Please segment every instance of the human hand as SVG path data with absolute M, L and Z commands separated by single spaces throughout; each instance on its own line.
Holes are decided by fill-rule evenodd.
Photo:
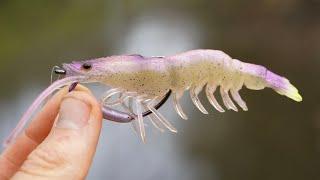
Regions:
M 101 128 L 102 118 L 101 108 L 99 104 L 88 89 L 79 84 L 74 91 L 68 93 L 68 87 L 64 88 L 58 92 L 51 98 L 37 115 L 26 129 L 0 156 L 0 179 L 22 179 L 26 180 L 31 179 L 84 179 L 88 173 L 96 148 Z

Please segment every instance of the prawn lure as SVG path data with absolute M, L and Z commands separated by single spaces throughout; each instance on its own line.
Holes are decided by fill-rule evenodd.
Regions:
M 144 121 L 147 116 L 152 124 L 161 131 L 167 129 L 172 132 L 177 132 L 176 128 L 157 110 L 172 94 L 174 109 L 183 120 L 188 118 L 178 101 L 187 89 L 193 103 L 202 113 L 208 114 L 208 112 L 201 103 L 197 95 L 205 88 L 205 92 L 209 102 L 218 112 L 224 112 L 225 110 L 218 102 L 215 97 L 214 94 L 218 86 L 225 109 L 239 111 L 234 102 L 244 111 L 248 110 L 246 103 L 239 94 L 239 90 L 244 86 L 253 90 L 260 90 L 266 87 L 271 88 L 281 95 L 286 96 L 298 102 L 302 101 L 302 98 L 295 87 L 286 78 L 276 74 L 262 66 L 243 62 L 232 58 L 224 52 L 217 50 L 209 50 L 201 49 L 184 52 L 176 55 L 164 57 L 146 57 L 139 55 L 126 55 L 112 56 L 82 61 L 76 61 L 54 68 L 54 73 L 65 76 L 64 78 L 56 81 L 39 95 L 23 116 L 19 123 L 7 139 L 4 144 L 10 144 L 23 129 L 24 126 L 44 100 L 55 91 L 63 86 L 70 85 L 69 91 L 71 91 L 76 87 L 77 83 L 87 83 L 96 82 L 112 87 L 102 97 L 101 105 L 104 119 L 122 123 L 132 123 L 134 129 L 144 142 L 146 137 Z M 123 110 L 113 109 L 117 106 Z

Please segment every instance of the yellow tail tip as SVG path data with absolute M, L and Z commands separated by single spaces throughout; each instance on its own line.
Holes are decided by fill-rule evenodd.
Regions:
M 302 101 L 302 97 L 299 93 L 297 88 L 292 85 L 289 80 L 284 77 L 282 77 L 270 71 L 267 71 L 266 80 L 266 82 L 267 86 L 273 89 L 278 93 L 294 100 L 298 102 L 300 102 Z
M 290 98 L 298 102 L 301 102 L 303 99 L 301 95 L 297 92 L 298 93 L 293 94 L 292 98 L 291 96 Z
M 303 98 L 302 97 L 299 93 L 296 87 L 295 87 L 287 81 L 287 83 L 283 88 L 277 89 L 276 90 L 279 94 L 287 96 L 289 98 L 293 99 L 294 101 L 301 102 Z
M 299 93 L 296 87 L 295 87 L 291 84 L 288 82 L 288 85 L 285 95 L 290 98 L 298 102 L 301 102 L 302 101 L 302 97 Z

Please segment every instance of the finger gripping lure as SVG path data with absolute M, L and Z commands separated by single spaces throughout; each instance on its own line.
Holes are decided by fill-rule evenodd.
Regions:
M 189 90 L 190 96 L 193 103 L 203 114 L 209 114 L 197 97 L 203 88 L 210 103 L 217 111 L 224 112 L 225 110 L 218 102 L 213 94 L 220 85 L 220 92 L 224 106 L 229 110 L 238 111 L 237 105 L 246 112 L 248 109 L 246 103 L 241 97 L 239 93 L 243 86 L 253 90 L 260 90 L 266 87 L 271 88 L 280 94 L 288 97 L 298 102 L 303 101 L 297 90 L 286 78 L 276 74 L 261 65 L 249 64 L 232 58 L 223 52 L 218 50 L 206 50 L 200 49 L 184 52 L 176 55 L 164 57 L 146 57 L 139 55 L 127 55 L 113 56 L 81 61 L 74 61 L 70 63 L 62 65 L 62 68 L 56 67 L 53 71 L 66 77 L 55 82 L 42 93 L 38 97 L 23 116 L 18 125 L 7 141 L 8 144 L 16 137 L 23 128 L 27 121 L 48 95 L 52 94 L 55 90 L 63 86 L 71 84 L 70 90 L 74 89 L 78 82 L 85 83 L 98 82 L 111 87 L 102 97 L 102 107 L 105 119 L 120 122 L 130 122 L 143 141 L 145 141 L 145 136 L 144 117 L 148 116 L 152 124 L 161 131 L 167 130 L 174 132 L 178 132 L 169 121 L 157 110 L 165 101 L 169 96 L 171 92 L 173 101 L 174 108 L 178 114 L 184 119 L 188 118 L 182 109 L 179 101 L 185 91 Z M 119 105 L 125 112 L 113 109 L 111 108 Z

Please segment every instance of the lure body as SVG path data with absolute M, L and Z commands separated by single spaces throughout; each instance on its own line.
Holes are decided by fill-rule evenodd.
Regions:
M 274 73 L 262 66 L 243 62 L 232 58 L 224 52 L 217 50 L 208 50 L 200 49 L 184 52 L 176 55 L 164 57 L 144 57 L 140 55 L 127 55 L 113 56 L 81 61 L 74 61 L 68 64 L 63 64 L 63 72 L 65 72 L 65 79 L 60 80 L 49 87 L 39 96 L 25 114 L 10 139 L 14 138 L 29 118 L 41 101 L 56 89 L 69 83 L 78 82 L 83 83 L 98 82 L 113 87 L 102 96 L 102 103 L 106 110 L 108 117 L 119 113 L 115 111 L 107 111 L 112 106 L 120 105 L 127 113 L 136 115 L 132 122 L 132 117 L 122 114 L 120 118 L 114 118 L 115 121 L 120 121 L 131 122 L 135 130 L 145 142 L 145 134 L 143 112 L 144 109 L 153 113 L 148 116 L 152 124 L 162 132 L 166 128 L 173 132 L 178 132 L 165 117 L 154 108 L 154 104 L 163 98 L 168 92 L 172 92 L 174 107 L 176 111 L 183 119 L 187 119 L 187 115 L 183 111 L 179 101 L 185 91 L 189 90 L 190 96 L 195 106 L 204 114 L 208 113 L 199 100 L 198 95 L 204 87 L 207 98 L 214 108 L 221 112 L 225 111 L 223 107 L 219 104 L 214 95 L 216 90 L 220 85 L 220 93 L 224 104 L 227 109 L 239 111 L 233 100 L 245 111 L 249 110 L 239 94 L 239 90 L 245 85 L 248 89 L 258 90 L 268 87 L 273 89 L 278 93 L 299 102 L 303 100 L 299 94 L 297 89 L 285 78 Z M 111 102 L 111 97 L 115 97 L 116 95 L 120 96 L 115 100 Z M 229 96 L 229 92 L 233 99 Z
M 166 57 L 144 57 L 140 55 L 114 56 L 79 62 L 74 62 L 63 66 L 67 71 L 67 75 L 72 76 L 76 74 L 80 74 L 88 76 L 88 81 L 92 81 L 100 82 L 112 87 L 121 89 L 150 97 L 161 96 L 170 89 L 174 92 L 183 91 L 188 89 L 193 86 L 199 86 L 207 84 L 214 84 L 228 90 L 240 90 L 244 84 L 249 89 L 259 90 L 265 87 L 269 87 L 297 101 L 301 101 L 301 97 L 296 89 L 289 82 L 286 78 L 277 75 L 268 70 L 263 66 L 246 63 L 240 61 L 232 58 L 223 52 L 218 50 L 194 50 L 172 56 Z M 82 69 L 80 65 L 86 62 L 92 64 L 92 69 L 87 71 Z
M 63 66 L 67 71 L 67 75 L 72 76 L 75 74 L 79 74 L 87 76 L 89 81 L 94 81 L 103 83 L 109 86 L 121 89 L 124 92 L 133 92 L 146 98 L 153 98 L 163 96 L 168 90 L 172 90 L 175 96 L 180 96 L 186 90 L 191 89 L 196 95 L 206 84 L 209 95 L 219 85 L 221 88 L 221 94 L 225 104 L 229 101 L 227 95 L 229 90 L 233 96 L 238 96 L 238 92 L 244 84 L 249 89 L 259 90 L 268 87 L 273 89 L 280 94 L 285 95 L 294 100 L 301 101 L 302 99 L 297 90 L 287 79 L 273 73 L 262 66 L 242 62 L 236 59 L 233 59 L 222 51 L 214 50 L 193 50 L 176 55 L 167 57 L 144 57 L 140 55 L 114 56 L 90 60 L 82 62 L 74 62 Z M 80 66 L 84 63 L 88 63 L 92 65 L 92 69 L 86 70 Z M 231 107 L 227 105 L 227 109 L 236 109 Z
M 161 124 L 170 130 L 176 133 L 176 129 L 158 112 L 151 107 L 154 101 L 164 96 L 165 93 L 171 90 L 173 94 L 174 107 L 177 112 L 183 119 L 187 119 L 187 115 L 183 111 L 179 101 L 185 91 L 189 90 L 192 101 L 197 108 L 206 115 L 208 113 L 199 100 L 198 95 L 204 87 L 209 101 L 218 111 L 223 112 L 225 111 L 215 98 L 214 93 L 218 86 L 220 86 L 220 93 L 224 104 L 227 109 L 239 111 L 233 100 L 245 111 L 249 110 L 239 94 L 239 90 L 244 86 L 250 89 L 259 90 L 268 87 L 273 89 L 280 94 L 288 97 L 296 101 L 301 101 L 302 99 L 297 90 L 287 79 L 272 72 L 263 66 L 242 62 L 236 59 L 232 59 L 230 56 L 219 50 L 201 50 L 194 50 L 167 57 L 144 57 L 140 55 L 133 55 L 113 56 L 83 61 L 76 61 L 69 64 L 64 64 L 63 67 L 67 72 L 67 76 L 81 75 L 88 77 L 87 82 L 99 82 L 115 88 L 107 92 L 103 98 L 105 105 L 110 106 L 117 104 L 122 104 L 129 113 L 134 112 L 133 107 L 129 108 L 125 103 L 125 99 L 130 99 L 135 102 L 137 120 L 132 123 L 139 123 L 134 126 L 144 140 L 145 134 L 143 120 L 141 113 L 143 108 L 153 112 L 154 114 L 150 116 L 153 124 L 160 129 Z M 113 96 L 120 93 L 120 97 L 114 103 L 108 100 Z M 90 69 L 84 68 L 84 65 L 90 65 Z M 233 99 L 229 96 L 229 91 Z

